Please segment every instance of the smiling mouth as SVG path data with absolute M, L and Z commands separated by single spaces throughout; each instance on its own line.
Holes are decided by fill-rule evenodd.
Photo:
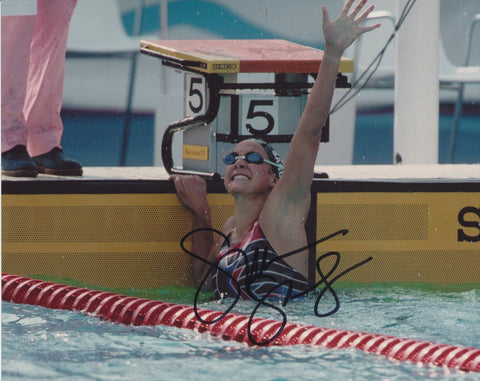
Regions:
M 237 174 L 232 177 L 232 180 L 243 180 L 243 181 L 251 179 L 247 176 L 242 174 Z

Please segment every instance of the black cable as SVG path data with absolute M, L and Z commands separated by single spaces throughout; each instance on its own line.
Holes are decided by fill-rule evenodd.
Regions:
M 330 110 L 329 115 L 333 114 L 343 107 L 353 98 L 359 93 L 365 89 L 367 84 L 378 69 L 388 47 L 395 37 L 397 32 L 406 19 L 416 1 L 417 0 L 408 0 L 407 4 L 404 7 L 392 33 L 388 40 L 384 46 L 373 60 L 355 81 L 352 86 L 338 101 Z M 363 81 L 365 76 L 365 80 L 360 87 L 359 84 Z

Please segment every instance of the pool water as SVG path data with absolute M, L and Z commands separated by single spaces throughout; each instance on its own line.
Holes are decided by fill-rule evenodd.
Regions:
M 450 380 L 478 380 L 480 375 L 446 368 L 394 361 L 355 349 L 335 350 L 301 345 L 282 347 L 249 347 L 241 343 L 226 341 L 190 330 L 162 326 L 138 327 L 114 324 L 95 317 L 69 311 L 53 310 L 42 307 L 2 302 L 2 379 L 7 380 L 190 380 L 323 380 L 412 380 L 432 378 Z M 289 322 L 339 329 L 361 331 L 454 345 L 480 347 L 480 289 L 478 285 L 460 291 L 430 290 L 421 287 L 385 286 L 354 287 L 337 290 L 341 308 L 336 313 L 326 318 L 317 318 L 313 312 L 315 296 L 282 307 Z M 241 301 L 233 311 L 249 315 L 255 306 L 252 302 Z M 228 301 L 202 303 L 201 308 L 225 310 L 228 306 Z M 257 316 L 279 319 L 279 315 L 265 308 Z M 322 308 L 329 309 L 332 300 L 322 299 Z

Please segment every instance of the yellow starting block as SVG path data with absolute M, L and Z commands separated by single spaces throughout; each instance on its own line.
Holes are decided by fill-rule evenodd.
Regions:
M 141 52 L 161 58 L 167 62 L 177 65 L 184 70 L 193 70 L 211 74 L 264 73 L 316 73 L 323 58 L 323 51 L 283 40 L 164 40 L 160 41 L 141 41 Z M 340 65 L 339 72 L 353 72 L 353 60 L 343 58 Z

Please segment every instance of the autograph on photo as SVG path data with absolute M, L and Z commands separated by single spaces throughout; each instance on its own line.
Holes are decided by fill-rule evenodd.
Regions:
M 286 278 L 274 285 L 271 290 L 272 294 L 277 288 L 284 286 L 288 287 L 288 291 L 280 306 L 284 307 L 292 300 L 304 298 L 310 292 L 319 288 L 319 292 L 314 305 L 314 314 L 318 317 L 327 317 L 337 312 L 340 306 L 340 300 L 332 285 L 343 276 L 357 268 L 371 261 L 373 257 L 369 257 L 348 268 L 331 278 L 332 274 L 336 271 L 340 263 L 341 257 L 340 253 L 332 251 L 319 256 L 314 264 L 320 280 L 300 293 L 292 294 L 292 281 Z M 276 339 L 281 333 L 287 322 L 287 315 L 282 308 L 270 302 L 268 292 L 263 298 L 255 298 L 256 304 L 250 316 L 247 330 L 250 341 L 256 345 L 267 345 Z M 302 252 L 339 235 L 347 235 L 348 229 L 342 229 L 294 251 L 278 256 L 273 259 L 267 259 L 261 249 L 255 253 L 253 263 L 249 263 L 246 254 L 240 249 L 232 249 L 242 255 L 246 264 L 246 284 L 247 290 L 253 282 L 261 278 L 265 278 L 265 272 L 273 262 Z M 194 311 L 198 320 L 206 324 L 213 324 L 224 318 L 235 306 L 240 298 L 238 291 L 231 299 L 232 301 L 222 315 L 212 320 L 204 320 L 198 312 L 198 298 L 202 288 L 213 271 L 221 272 L 232 281 L 236 289 L 240 289 L 238 281 L 218 266 L 219 259 L 214 263 L 202 258 L 185 247 L 185 242 L 189 237 L 198 232 L 207 230 L 228 239 L 222 232 L 211 228 L 199 228 L 188 233 L 180 240 L 180 245 L 183 251 L 193 257 L 204 262 L 210 266 L 209 270 L 197 289 L 194 300 Z M 274 335 L 267 340 L 258 342 L 254 339 L 251 333 L 251 325 L 257 312 L 262 307 L 270 308 L 281 315 L 282 325 Z M 335 302 L 333 308 L 321 311 L 321 301 L 328 292 Z M 332 257 L 335 259 L 333 265 L 326 273 L 322 267 L 322 262 Z M 227 255 L 234 251 L 229 251 Z

